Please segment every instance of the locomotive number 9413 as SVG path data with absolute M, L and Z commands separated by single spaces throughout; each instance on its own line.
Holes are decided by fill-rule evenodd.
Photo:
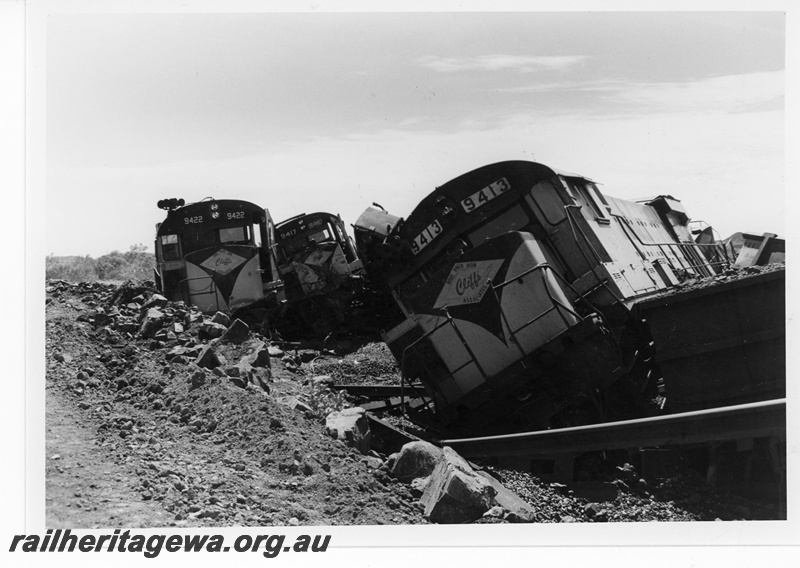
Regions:
M 484 205 L 495 198 L 502 193 L 510 189 L 510 185 L 507 179 L 503 177 L 466 198 L 461 201 L 461 205 L 465 212 L 469 213 Z

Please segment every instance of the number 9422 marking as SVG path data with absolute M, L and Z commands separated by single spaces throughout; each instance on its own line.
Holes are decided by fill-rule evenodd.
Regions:
M 416 255 L 438 236 L 442 233 L 442 228 L 438 220 L 434 220 L 431 224 L 422 231 L 411 243 L 412 251 Z
M 484 205 L 502 193 L 510 189 L 510 185 L 507 179 L 503 177 L 478 191 L 461 201 L 461 205 L 465 212 L 469 213 Z

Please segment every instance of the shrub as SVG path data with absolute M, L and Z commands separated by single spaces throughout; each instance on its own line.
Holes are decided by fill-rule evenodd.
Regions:
M 115 251 L 102 256 L 95 260 L 88 255 L 84 257 L 74 256 L 57 257 L 51 254 L 46 257 L 46 279 L 59 279 L 74 282 L 103 280 L 136 281 L 148 280 L 152 278 L 155 265 L 154 254 L 146 252 L 146 245 L 138 244 L 130 247 L 129 251 L 122 253 Z

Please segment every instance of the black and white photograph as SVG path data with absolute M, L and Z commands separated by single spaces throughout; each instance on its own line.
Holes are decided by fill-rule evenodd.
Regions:
M 518 559 L 615 565 L 637 554 L 649 565 L 765 565 L 797 551 L 796 425 L 789 411 L 797 394 L 791 348 L 796 304 L 787 290 L 786 249 L 796 236 L 796 15 L 787 2 L 399 2 L 37 1 L 5 3 L 10 94 L 3 119 L 17 135 L 8 147 L 13 198 L 4 212 L 17 218 L 7 237 L 21 281 L 7 295 L 8 359 L 20 359 L 8 392 L 5 430 L 10 446 L 9 508 L 3 535 L 13 565 L 63 562 L 290 563 L 351 563 L 387 566 L 456 562 L 477 565 Z

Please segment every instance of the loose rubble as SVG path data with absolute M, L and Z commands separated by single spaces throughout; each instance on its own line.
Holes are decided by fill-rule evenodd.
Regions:
M 736 265 L 732 265 L 719 274 L 713 276 L 703 277 L 689 278 L 674 287 L 654 295 L 654 297 L 665 297 L 719 285 L 735 281 L 752 276 L 785 270 L 785 262 L 762 265 L 757 265 L 740 267 Z
M 285 342 L 224 313 L 205 315 L 182 302 L 168 302 L 147 283 L 104 284 L 49 281 L 46 290 L 46 334 L 47 398 L 94 435 L 90 453 L 131 473 L 127 478 L 116 475 L 111 482 L 123 485 L 159 511 L 142 525 L 192 526 L 251 526 L 457 523 L 681 521 L 744 518 L 775 518 L 768 506 L 705 489 L 700 479 L 677 477 L 647 491 L 621 473 L 617 499 L 594 503 L 573 494 L 566 486 L 545 483 L 528 474 L 486 467 L 482 472 L 449 449 L 417 441 L 392 454 L 379 453 L 371 447 L 369 427 L 358 401 L 330 389 L 332 384 L 397 383 L 397 365 L 382 342 L 355 339 L 311 348 Z M 89 488 L 106 474 L 101 470 L 70 481 L 68 494 L 59 493 L 60 480 L 70 472 L 48 465 L 48 504 L 67 516 L 78 492 L 83 506 L 102 516 L 104 503 L 86 503 Z M 125 525 L 125 520 L 109 515 L 105 524 Z M 53 452 L 48 463 L 57 465 L 61 452 Z M 48 526 L 57 521 L 48 510 Z M 87 490 L 74 489 L 78 482 Z

